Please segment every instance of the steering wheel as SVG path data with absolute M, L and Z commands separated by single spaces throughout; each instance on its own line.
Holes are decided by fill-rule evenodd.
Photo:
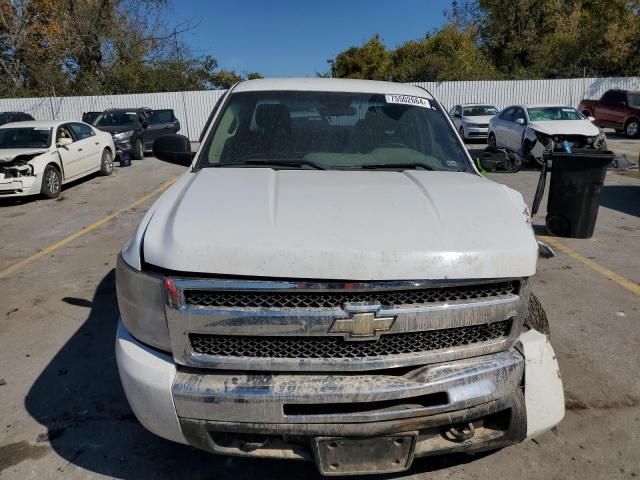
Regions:
M 409 149 L 410 147 L 400 142 L 388 142 L 390 143 L 386 143 L 379 146 L 379 148 L 404 148 Z

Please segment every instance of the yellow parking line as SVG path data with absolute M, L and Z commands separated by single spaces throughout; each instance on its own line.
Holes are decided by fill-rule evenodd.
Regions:
M 36 253 L 12 265 L 4 270 L 0 271 L 0 279 L 5 278 L 28 264 L 38 259 L 55 251 L 77 239 L 100 227 L 113 219 L 119 215 L 143 203 L 162 192 L 174 183 L 180 177 L 178 176 L 165 182 L 155 189 L 127 206 L 105 217 L 57 242 L 52 244 Z
M 556 249 L 566 254 L 572 258 L 578 261 L 607 278 L 615 282 L 615 283 L 638 296 L 640 296 L 640 285 L 620 275 L 590 259 L 559 241 L 557 238 L 545 236 L 538 236 L 541 240 L 547 243 Z

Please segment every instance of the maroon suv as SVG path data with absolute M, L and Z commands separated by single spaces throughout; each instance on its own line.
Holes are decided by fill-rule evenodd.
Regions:
M 640 135 L 640 92 L 635 92 L 614 89 L 606 91 L 599 100 L 582 100 L 578 106 L 578 110 L 588 117 L 595 117 L 594 123 L 600 127 L 607 127 L 615 129 L 617 133 L 622 133 L 631 138 L 638 138 Z

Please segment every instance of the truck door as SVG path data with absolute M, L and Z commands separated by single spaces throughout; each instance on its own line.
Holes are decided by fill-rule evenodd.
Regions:
M 604 94 L 599 102 L 594 109 L 598 123 L 615 128 L 622 128 L 627 107 L 626 102 L 626 94 L 624 91 L 610 90 Z

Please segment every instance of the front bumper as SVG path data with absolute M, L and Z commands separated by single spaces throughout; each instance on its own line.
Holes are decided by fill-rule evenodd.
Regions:
M 552 348 L 544 335 L 532 330 L 521 335 L 515 348 L 485 356 L 419 367 L 409 371 L 369 372 L 338 374 L 316 373 L 249 374 L 245 372 L 176 368 L 172 358 L 138 343 L 120 323 L 116 342 L 117 360 L 125 392 L 135 414 L 145 427 L 163 437 L 210 451 L 224 454 L 312 460 L 311 439 L 320 436 L 371 437 L 410 432 L 416 436 L 415 455 L 422 456 L 448 452 L 488 450 L 512 444 L 547 431 L 558 423 L 564 414 L 564 401 L 558 367 Z M 447 434 L 453 427 L 470 423 L 475 427 L 475 435 L 462 441 Z
M 6 178 L 0 173 L 0 198 L 5 197 L 12 197 L 34 195 L 39 194 L 41 189 L 41 176 L 29 176 Z
M 131 140 L 121 141 L 116 141 L 114 138 L 114 143 L 116 150 L 117 153 L 125 152 L 130 153 L 130 154 L 134 152 L 135 148 Z
M 465 131 L 465 137 L 468 138 L 487 138 L 488 136 L 488 127 L 466 127 L 464 131 Z

